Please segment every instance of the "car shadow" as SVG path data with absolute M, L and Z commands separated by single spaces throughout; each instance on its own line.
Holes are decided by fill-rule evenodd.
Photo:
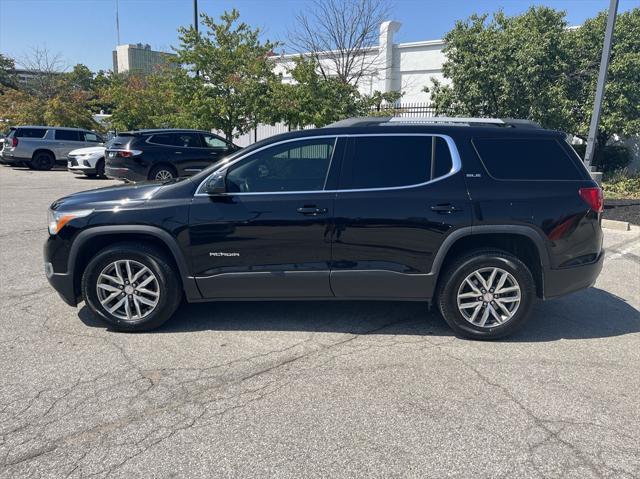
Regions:
M 226 302 L 183 304 L 172 319 L 151 334 L 182 333 L 201 331 L 292 331 L 361 334 L 453 336 L 452 332 L 438 312 L 428 311 L 423 302 L 359 301 L 292 301 Z M 528 324 L 519 332 L 503 341 L 510 342 L 544 342 L 565 339 L 585 339 L 610 337 L 640 332 L 640 312 L 622 298 L 597 288 L 591 288 L 560 299 L 537 303 Z M 105 323 L 93 317 L 85 305 L 79 312 L 79 317 L 87 326 L 105 328 Z

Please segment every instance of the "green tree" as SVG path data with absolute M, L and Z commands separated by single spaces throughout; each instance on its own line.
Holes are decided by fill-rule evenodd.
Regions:
M 184 86 L 178 84 L 179 81 L 186 81 L 187 73 L 182 70 L 161 69 L 151 74 L 147 75 L 136 73 L 129 73 L 112 75 L 108 82 L 104 82 L 99 89 L 99 102 L 109 105 L 109 110 L 112 115 L 110 122 L 111 126 L 118 130 L 126 130 L 146 128 L 177 127 L 196 127 L 195 122 L 190 120 L 186 114 L 189 110 L 183 103 L 177 92 L 180 90 L 184 92 Z
M 490 19 L 487 15 L 474 15 L 465 21 L 460 21 L 444 36 L 447 44 L 444 50 L 447 58 L 442 68 L 449 84 L 434 81 L 425 90 L 430 92 L 438 110 L 466 116 L 527 118 L 537 121 L 546 127 L 559 129 L 586 138 L 592 111 L 606 20 L 605 11 L 576 29 L 568 29 L 564 13 L 545 7 L 533 7 L 520 16 L 508 17 L 500 11 Z M 640 8 L 619 14 L 614 34 L 614 41 L 598 138 L 596 157 L 612 136 L 640 134 Z
M 629 11 L 618 14 L 609 66 L 604 100 L 598 134 L 598 146 L 603 147 L 613 135 L 640 135 L 640 7 Z M 567 33 L 567 46 L 570 52 L 570 69 L 567 75 L 566 90 L 573 122 L 571 131 L 582 138 L 586 138 L 591 117 L 607 17 L 606 12 L 602 12 L 594 18 L 588 20 L 580 27 Z
M 14 72 L 15 66 L 15 61 L 11 58 L 0 53 L 0 94 L 4 93 L 5 90 L 11 88 L 17 88 L 17 80 L 16 76 Z
M 43 112 L 44 124 L 55 126 L 63 126 L 90 129 L 99 129 L 98 123 L 93 119 L 92 114 L 88 107 L 89 95 L 86 91 L 71 91 L 64 95 L 58 95 L 47 101 Z
M 268 41 L 263 42 L 259 40 L 259 30 L 250 28 L 247 24 L 239 21 L 239 14 L 235 9 L 222 15 L 219 23 L 206 14 L 200 15 L 205 32 L 199 33 L 193 28 L 180 28 L 180 47 L 176 49 L 179 63 L 184 65 L 192 75 L 182 79 L 178 84 L 180 88 L 179 94 L 193 113 L 192 122 L 203 128 L 214 128 L 222 131 L 228 140 L 247 131 L 259 120 L 261 97 L 268 94 L 269 86 L 275 77 L 270 56 L 275 44 Z
M 443 66 L 443 75 L 452 82 L 446 85 L 436 81 L 426 90 L 431 92 L 436 108 L 467 116 L 529 118 L 552 128 L 559 128 L 567 124 L 569 117 L 563 81 L 569 59 L 565 44 L 565 33 L 567 26 L 563 13 L 547 7 L 532 7 L 520 16 L 508 17 L 500 10 L 490 19 L 485 15 L 472 15 L 467 21 L 458 21 L 452 30 L 445 35 L 446 46 L 444 52 L 447 58 Z
M 364 113 L 370 105 L 369 101 L 360 96 L 356 87 L 342 81 L 336 77 L 325 77 L 319 71 L 316 58 L 300 56 L 294 60 L 294 67 L 290 72 L 295 83 L 285 84 L 278 81 L 272 85 L 269 105 L 265 116 L 272 123 L 282 120 L 291 127 L 298 128 L 310 125 L 321 127 L 333 122 L 352 116 L 356 116 Z
M 44 113 L 46 106 L 45 101 L 24 91 L 10 88 L 4 91 L 0 96 L 0 118 L 8 122 L 7 126 L 30 124 L 45 124 Z

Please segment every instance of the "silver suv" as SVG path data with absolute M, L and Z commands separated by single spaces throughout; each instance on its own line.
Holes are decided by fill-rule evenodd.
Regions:
M 74 128 L 37 126 L 19 126 L 12 128 L 5 139 L 0 155 L 3 163 L 18 164 L 23 164 L 31 168 L 39 170 L 49 170 L 57 163 L 66 164 L 68 154 L 73 150 L 90 146 L 100 146 L 104 144 L 104 139 L 98 134 L 92 131 Z

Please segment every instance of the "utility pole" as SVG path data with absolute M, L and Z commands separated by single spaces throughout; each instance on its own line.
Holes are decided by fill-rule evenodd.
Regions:
M 199 38 L 199 25 L 198 4 L 198 0 L 193 0 L 194 18 L 194 27 L 198 40 Z M 200 70 L 196 69 L 196 77 L 199 77 L 199 71 Z
M 606 79 L 612 44 L 618 5 L 618 0 L 610 0 L 605 36 L 595 96 L 594 107 L 589 130 L 585 155 L 585 164 L 589 170 L 593 160 L 597 138 L 598 127 L 601 114 L 601 110 L 605 87 Z

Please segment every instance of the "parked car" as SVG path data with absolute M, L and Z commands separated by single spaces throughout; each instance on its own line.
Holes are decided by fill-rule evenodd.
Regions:
M 191 176 L 239 149 L 239 147 L 214 134 L 205 131 L 170 129 L 157 129 L 118 133 L 106 152 L 106 175 L 111 178 L 134 182 L 146 180 L 164 180 L 178 177 Z
M 69 152 L 82 147 L 103 145 L 104 141 L 101 135 L 91 131 L 74 128 L 38 126 L 21 126 L 12 128 L 5 140 L 5 144 L 1 154 L 4 162 L 14 164 L 23 164 L 31 168 L 39 170 L 50 170 L 56 163 L 66 164 Z
M 69 171 L 75 174 L 82 175 L 92 178 L 98 177 L 102 178 L 105 177 L 105 146 L 96 146 L 92 147 L 82 148 L 69 152 L 67 167 Z
M 424 301 L 436 306 L 457 335 L 487 340 L 510 335 L 524 324 L 536 299 L 551 299 L 591 286 L 602 269 L 603 259 L 601 221 L 603 194 L 562 134 L 523 122 L 502 120 L 374 118 L 342 122 L 325 128 L 292 132 L 258 142 L 190 178 L 115 187 L 77 193 L 54 202 L 50 209 L 49 235 L 45 248 L 45 267 L 49 281 L 70 306 L 83 300 L 92 313 L 120 331 L 155 329 L 171 317 L 181 301 L 305 299 L 343 299 Z

